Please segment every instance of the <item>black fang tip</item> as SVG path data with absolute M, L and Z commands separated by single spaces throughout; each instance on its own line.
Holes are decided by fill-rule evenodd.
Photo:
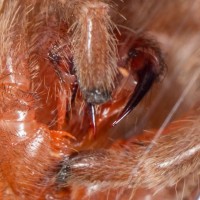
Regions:
M 131 96 L 128 102 L 125 107 L 120 114 L 117 119 L 112 125 L 113 126 L 117 125 L 120 121 L 126 117 L 138 104 L 143 98 L 150 89 L 152 86 L 157 77 L 157 73 L 156 73 L 151 65 L 151 63 L 148 63 L 143 69 L 137 72 L 138 78 L 138 82 L 134 91 L 131 95 Z

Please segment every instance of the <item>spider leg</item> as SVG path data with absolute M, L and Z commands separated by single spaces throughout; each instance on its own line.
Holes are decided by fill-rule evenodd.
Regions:
M 148 132 L 126 141 L 119 141 L 116 143 L 108 150 L 104 149 L 83 151 L 71 155 L 67 161 L 63 163 L 62 170 L 66 171 L 65 176 L 65 180 L 67 184 L 72 184 L 84 186 L 96 185 L 100 189 L 105 188 L 109 189 L 123 187 L 137 189 L 143 186 L 148 189 L 152 189 L 159 190 L 165 187 L 172 186 L 179 182 L 180 180 L 193 174 L 198 180 L 199 174 L 199 168 L 200 164 L 199 157 L 200 150 L 199 145 L 199 117 L 196 115 L 191 115 L 179 121 L 174 122 L 170 125 L 166 129 L 160 137 L 156 139 L 155 132 Z M 184 130 L 181 126 L 184 119 Z M 187 134 L 189 130 L 191 134 Z

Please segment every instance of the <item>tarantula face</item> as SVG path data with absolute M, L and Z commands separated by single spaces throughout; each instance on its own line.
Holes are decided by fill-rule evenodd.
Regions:
M 195 93 L 199 85 L 199 55 L 200 39 L 196 31 L 199 27 L 199 16 L 189 16 L 188 8 L 192 2 L 179 0 L 151 0 L 147 1 L 133 0 L 122 1 L 118 0 L 0 0 L 0 200 L 88 200 L 91 196 L 91 200 L 135 199 L 134 192 L 140 188 L 151 189 L 150 194 L 163 188 L 173 186 L 186 177 L 195 177 L 199 178 L 200 160 L 200 139 L 199 135 L 200 129 L 200 107 L 197 101 L 200 97 Z M 187 94 L 188 99 L 197 107 L 182 120 L 171 122 L 173 115 Z M 157 91 L 152 89 L 152 98 L 145 106 L 140 103 L 156 81 L 161 79 L 166 70 L 166 62 L 168 62 L 170 78 L 167 76 Z M 171 90 L 179 97 L 170 113 L 160 114 L 163 110 L 168 112 L 171 108 L 162 109 L 171 102 Z M 114 127 L 134 109 L 134 117 Z M 198 182 L 186 185 L 193 191 L 199 191 Z M 194 68 L 183 65 L 197 60 L 191 59 L 198 54 L 198 61 L 193 63 Z M 179 31 L 170 30 L 171 25 L 176 26 L 181 24 Z M 174 14 L 174 4 L 177 9 L 178 17 Z M 200 0 L 196 0 L 193 7 L 200 4 Z M 161 49 L 165 50 L 165 60 Z M 186 30 L 187 37 L 181 34 Z M 123 126 L 128 121 L 128 128 Z M 179 89 L 184 89 L 183 95 Z M 155 130 L 162 124 L 161 129 Z M 157 39 L 162 42 L 159 45 Z
M 141 100 L 149 90 L 154 82 L 163 71 L 165 67 L 161 53 L 155 42 L 142 36 L 138 36 L 137 34 L 129 33 L 122 29 L 117 29 L 110 15 L 111 11 L 111 7 L 109 3 L 98 1 L 89 1 L 81 2 L 74 1 L 70 6 L 71 10 L 70 14 L 74 16 L 68 25 L 70 27 L 70 38 L 72 50 L 71 52 L 74 72 L 75 72 L 77 86 L 75 87 L 79 87 L 83 97 L 94 115 L 95 111 L 95 105 L 103 104 L 112 99 L 114 91 L 119 87 L 120 77 L 119 67 L 126 68 L 129 73 L 137 77 L 137 85 L 130 96 L 130 99 L 122 112 L 114 123 L 114 126 L 116 124 L 132 110 Z M 76 96 L 77 88 L 76 89 L 72 96 Z M 63 6 L 69 6 L 66 1 Z M 123 48 L 123 52 L 119 51 Z M 95 123 L 93 119 L 93 124 Z
M 117 28 L 110 15 L 113 12 L 109 3 L 101 1 L 74 1 L 72 2 L 64 1 L 58 11 L 64 13 L 64 9 L 71 11 L 60 19 L 55 11 L 50 9 L 49 17 L 51 21 L 46 24 L 46 28 L 42 27 L 36 27 L 42 30 L 39 40 L 39 45 L 44 45 L 38 52 L 48 58 L 52 67 L 61 81 L 71 84 L 71 103 L 75 102 L 77 94 L 81 93 L 83 99 L 86 103 L 86 107 L 89 109 L 93 126 L 95 127 L 95 109 L 96 105 L 100 105 L 113 100 L 115 92 L 120 86 L 121 80 L 124 75 L 120 73 L 124 68 L 130 76 L 135 76 L 136 87 L 132 89 L 130 98 L 124 108 L 112 125 L 116 125 L 119 121 L 132 111 L 150 89 L 153 83 L 157 80 L 164 70 L 165 66 L 162 55 L 157 44 L 151 39 L 145 36 L 131 32 L 121 28 Z M 49 38 L 43 33 L 48 33 Z

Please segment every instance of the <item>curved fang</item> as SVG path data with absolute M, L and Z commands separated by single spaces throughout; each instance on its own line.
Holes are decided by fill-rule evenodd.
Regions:
M 138 78 L 138 83 L 128 102 L 125 107 L 122 111 L 118 117 L 118 118 L 113 124 L 114 127 L 117 124 L 129 114 L 138 104 L 143 98 L 150 89 L 152 86 L 157 77 L 157 73 L 153 70 L 153 67 L 146 65 L 145 67 L 137 72 Z
M 91 104 L 88 104 L 90 117 L 91 117 L 91 124 L 94 136 L 96 133 L 96 112 L 95 105 Z
M 114 127 L 117 124 L 131 112 L 138 104 L 148 92 L 152 86 L 153 84 L 157 79 L 163 72 L 165 69 L 165 64 L 160 49 L 156 47 L 156 45 L 152 43 L 147 40 L 143 40 L 139 39 L 140 40 L 136 40 L 136 44 L 134 44 L 134 47 L 129 51 L 128 56 L 127 63 L 129 63 L 131 69 L 131 73 L 136 74 L 138 78 L 138 82 L 132 94 L 131 95 L 129 100 L 125 107 L 120 114 L 117 119 L 113 124 Z M 142 43 L 144 45 L 141 47 Z

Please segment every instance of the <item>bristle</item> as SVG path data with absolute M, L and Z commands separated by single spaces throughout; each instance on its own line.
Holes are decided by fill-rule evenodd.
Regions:
M 191 1 L 175 0 L 151 0 L 145 1 L 135 0 L 0 0 L 0 200 L 22 200 L 67 199 L 72 200 L 89 199 L 93 200 L 134 199 L 168 199 L 172 200 L 183 199 L 199 199 L 200 161 L 200 134 L 199 73 L 200 25 L 199 16 L 200 0 Z M 137 106 L 129 119 L 123 119 L 119 126 L 111 127 L 112 122 L 116 119 L 134 88 L 140 77 L 136 74 L 137 62 L 134 62 L 134 67 L 130 70 L 130 65 L 131 60 L 127 61 L 130 37 L 135 41 L 139 34 L 146 38 L 138 43 L 137 49 L 152 56 L 155 52 L 160 67 L 164 65 L 163 56 L 168 66 L 168 70 L 158 70 L 158 81 L 151 90 L 150 95 L 141 103 L 137 100 Z M 94 127 L 95 137 L 90 137 L 91 129 L 90 123 Z M 133 194 L 138 189 L 142 190 L 138 197 Z M 146 63 L 146 57 L 141 56 L 141 63 Z M 162 197 L 153 194 L 161 190 Z M 118 66 L 125 72 L 118 74 Z M 89 116 L 85 105 L 90 105 Z M 150 34 L 155 43 L 147 39 Z M 177 187 L 180 183 L 184 184 L 181 189 Z M 166 190 L 172 195 L 168 198 Z M 70 117 L 65 116 L 69 113 Z

